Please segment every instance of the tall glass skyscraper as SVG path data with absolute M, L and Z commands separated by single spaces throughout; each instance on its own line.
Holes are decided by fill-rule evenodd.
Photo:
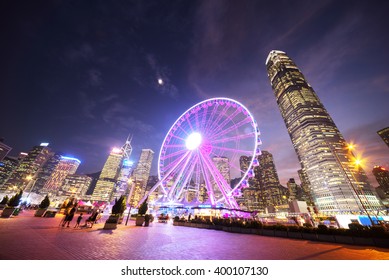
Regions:
M 334 122 L 326 110 L 313 89 L 307 82 L 305 78 L 293 61 L 283 51 L 271 51 L 266 61 L 268 76 L 275 94 L 276 100 L 302 167 L 308 176 L 315 205 L 322 213 L 360 212 L 366 209 L 380 210 L 382 206 L 373 191 L 362 168 L 356 169 L 354 162 L 355 157 L 347 148 L 347 144 Z
M 133 191 L 129 201 L 132 206 L 137 206 L 139 202 L 143 197 L 146 191 L 146 187 L 147 183 L 150 173 L 154 152 L 150 149 L 142 149 L 139 161 L 132 175 L 134 183 Z
M 123 158 L 123 151 L 119 148 L 113 148 L 103 168 L 92 195 L 92 200 L 103 201 L 111 201 L 115 187 L 117 186 L 117 182 L 121 167 Z

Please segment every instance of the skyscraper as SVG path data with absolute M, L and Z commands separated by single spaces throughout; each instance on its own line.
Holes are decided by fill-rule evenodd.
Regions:
M 385 167 L 379 166 L 374 166 L 373 170 L 372 171 L 379 185 L 380 189 L 382 189 L 389 197 L 389 171 L 384 168 Z
M 230 186 L 230 180 L 231 182 L 230 174 L 230 170 L 229 159 L 226 157 L 213 157 L 212 160 L 214 164 L 220 173 L 222 175 L 228 186 Z M 222 198 L 222 194 L 218 187 L 217 186 L 215 181 L 213 189 L 215 198 L 217 200 L 221 198 Z
M 72 157 L 60 156 L 60 159 L 58 163 L 48 179 L 45 183 L 43 187 L 40 191 L 40 193 L 45 194 L 49 193 L 53 194 L 57 193 L 64 182 L 66 177 L 69 175 L 73 175 L 76 171 L 81 162 L 77 159 Z
M 92 200 L 103 201 L 107 201 L 105 202 L 111 201 L 114 190 L 117 185 L 117 181 L 122 163 L 123 157 L 123 151 L 119 148 L 113 148 L 103 168 L 92 195 Z
M 145 193 L 147 182 L 150 175 L 151 166 L 154 154 L 154 152 L 150 149 L 142 149 L 139 161 L 133 173 L 134 188 L 130 201 L 131 205 L 137 206 L 138 202 L 142 199 Z
M 128 181 L 131 175 L 132 170 L 133 166 L 133 162 L 130 159 L 130 157 L 132 152 L 132 148 L 131 143 L 132 137 L 129 136 L 126 141 L 124 145 L 121 148 L 123 155 L 122 165 L 120 171 L 118 179 L 117 186 L 115 190 L 114 197 L 115 198 L 119 199 L 121 195 L 128 195 L 129 190 L 128 189 L 129 185 Z
M 26 189 L 26 191 L 31 192 L 40 193 L 41 190 L 43 190 L 44 186 L 51 176 L 59 163 L 61 159 L 61 155 L 56 153 L 52 153 L 48 159 L 43 166 L 42 166 L 34 177 L 35 182 L 31 184 L 30 185 L 28 189 Z
M 383 140 L 387 145 L 389 148 L 389 127 L 387 127 L 378 131 L 377 132 L 377 133 Z
M 287 200 L 285 196 L 286 188 L 282 187 L 279 180 L 274 161 L 273 156 L 270 152 L 266 151 L 262 151 L 262 154 L 257 157 L 259 162 L 258 174 L 254 174 L 258 179 L 262 194 L 265 206 L 275 206 L 287 203 Z
M 4 188 L 10 191 L 14 191 L 19 188 L 23 190 L 31 184 L 31 180 L 35 177 L 40 169 L 52 155 L 52 153 L 47 143 L 43 143 L 38 146 L 33 147 L 31 151 L 29 151 L 27 156 L 23 158 L 20 164 L 4 184 Z
M 271 51 L 267 57 L 266 64 L 269 78 L 282 116 L 303 170 L 305 170 L 311 186 L 311 190 L 314 202 L 320 211 L 328 213 L 337 212 L 360 212 L 366 208 L 376 210 L 382 207 L 367 181 L 365 176 L 358 176 L 363 170 L 356 171 L 354 164 L 354 157 L 351 151 L 348 151 L 346 142 L 311 86 L 307 82 L 293 61 L 283 51 Z

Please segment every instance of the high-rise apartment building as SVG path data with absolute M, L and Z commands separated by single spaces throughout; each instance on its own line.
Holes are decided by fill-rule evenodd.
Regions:
M 354 157 L 351 151 L 347 150 L 346 142 L 311 86 L 307 82 L 295 63 L 283 51 L 270 51 L 266 61 L 267 70 L 271 85 L 274 91 L 277 103 L 301 165 L 309 180 L 311 192 L 316 206 L 322 213 L 357 212 L 367 209 L 376 210 L 381 209 L 382 205 L 375 195 L 367 181 L 363 170 L 354 168 Z M 357 176 L 362 174 L 365 176 Z
M 387 145 L 389 148 L 389 127 L 387 127 L 378 131 L 377 132 L 377 133 Z
M 61 156 L 59 161 L 52 173 L 40 191 L 40 193 L 45 194 L 49 193 L 51 194 L 55 194 L 59 191 L 67 176 L 75 174 L 76 171 L 81 162 L 77 159 L 72 157 Z
M 33 147 L 33 148 L 22 160 L 20 164 L 15 171 L 8 179 L 3 186 L 10 191 L 14 191 L 18 189 L 24 189 L 29 186 L 32 182 L 32 178 L 36 177 L 37 173 L 40 169 L 52 155 L 52 153 L 47 143 L 43 143 L 38 146 Z
M 113 148 L 103 168 L 92 195 L 92 200 L 101 201 L 111 201 L 115 187 L 117 186 L 117 182 L 121 167 L 123 158 L 123 151 L 119 148 Z

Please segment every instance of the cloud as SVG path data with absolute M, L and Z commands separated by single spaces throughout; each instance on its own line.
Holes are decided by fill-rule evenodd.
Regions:
M 65 49 L 64 54 L 61 58 L 61 60 L 65 65 L 76 63 L 80 63 L 80 61 L 91 61 L 95 55 L 95 51 L 94 50 L 90 44 L 86 42 L 83 42 L 76 46 L 69 47 Z
M 82 91 L 81 90 L 78 94 L 79 99 L 81 104 L 81 107 L 83 115 L 87 118 L 94 119 L 95 117 L 94 113 L 93 115 L 93 110 L 94 110 L 97 104 L 96 103 L 94 100 L 94 99 L 89 98 L 86 92 Z
M 100 70 L 96 69 L 89 69 L 87 72 L 87 84 L 92 87 L 99 87 L 102 83 L 102 74 Z

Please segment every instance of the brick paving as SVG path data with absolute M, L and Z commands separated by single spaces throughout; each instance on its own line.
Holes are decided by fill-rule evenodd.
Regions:
M 128 226 L 119 225 L 117 230 L 103 230 L 104 223 L 95 224 L 92 229 L 73 229 L 78 214 L 76 214 L 69 228 L 63 228 L 59 226 L 63 215 L 58 215 L 54 218 L 39 218 L 33 216 L 34 211 L 25 211 L 18 216 L 7 219 L 0 219 L 0 259 L 5 260 L 152 260 L 295 260 L 317 259 L 326 260 L 384 260 L 389 260 L 389 249 L 375 248 L 287 239 L 254 235 L 238 234 L 212 230 L 183 227 L 177 227 L 170 224 L 152 223 L 150 227 L 135 227 L 134 221 L 130 221 Z

